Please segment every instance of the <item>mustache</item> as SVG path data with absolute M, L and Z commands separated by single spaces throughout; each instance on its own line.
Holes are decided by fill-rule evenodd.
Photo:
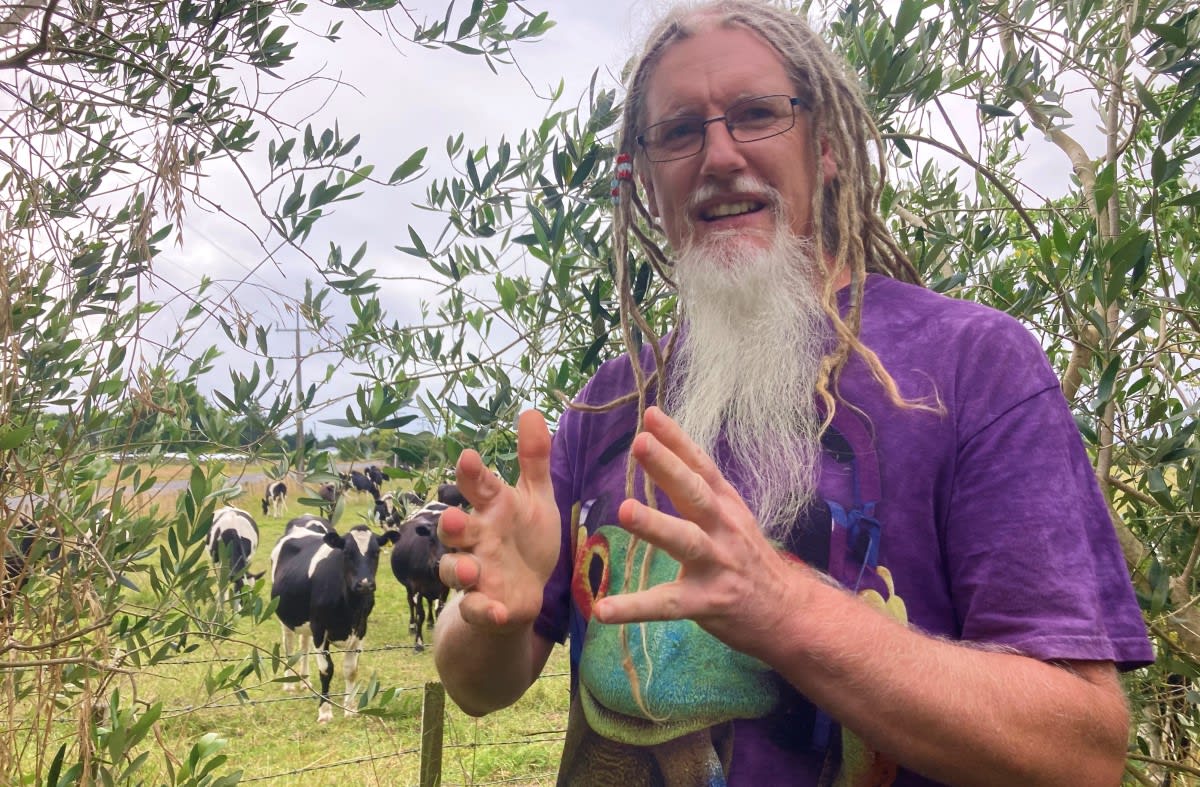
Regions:
M 686 210 L 691 213 L 697 210 L 702 203 L 728 194 L 751 195 L 767 203 L 768 207 L 778 214 L 782 207 L 782 195 L 777 189 L 751 175 L 741 174 L 726 182 L 707 181 L 699 186 L 689 197 L 686 204 Z

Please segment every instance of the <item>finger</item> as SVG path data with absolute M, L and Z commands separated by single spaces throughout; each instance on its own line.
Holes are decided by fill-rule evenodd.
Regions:
M 663 550 L 680 563 L 686 565 L 703 559 L 711 553 L 712 541 L 708 534 L 692 522 L 652 509 L 635 499 L 625 499 L 618 509 L 618 521 L 628 532 Z
M 702 523 L 719 511 L 719 502 L 713 486 L 679 456 L 648 432 L 643 432 L 635 437 L 631 450 L 638 463 L 658 486 L 665 492 L 681 515 L 687 519 Z M 718 471 L 717 478 L 722 479 Z
M 477 534 L 472 531 L 470 515 L 458 508 L 452 507 L 444 510 L 439 518 L 437 532 L 438 538 L 445 546 L 456 549 L 469 549 L 476 546 L 478 539 Z
M 460 491 L 474 508 L 486 508 L 505 487 L 504 483 L 487 468 L 478 452 L 472 449 L 466 449 L 460 454 L 456 467 L 455 481 Z
M 596 601 L 593 607 L 593 614 L 596 619 L 605 624 L 615 624 L 648 621 L 678 620 L 691 617 L 695 614 L 694 605 L 688 603 L 680 583 L 672 582 L 654 586 L 640 592 L 608 596 Z
M 679 425 L 657 406 L 649 406 L 646 411 L 644 418 L 645 429 L 712 487 L 717 489 L 725 480 L 715 462 L 693 441 L 687 435 Z
M 460 616 L 464 622 L 473 625 L 483 625 L 502 626 L 508 622 L 508 610 L 502 603 L 495 601 L 478 591 L 468 591 L 461 597 L 458 608 Z
M 520 474 L 519 484 L 540 491 L 552 488 L 550 468 L 551 438 L 543 415 L 538 410 L 527 410 L 520 415 L 517 426 L 517 451 Z
M 482 571 L 482 567 L 478 559 L 472 553 L 448 553 L 439 560 L 438 569 L 439 578 L 446 587 L 457 590 L 469 590 L 478 585 Z

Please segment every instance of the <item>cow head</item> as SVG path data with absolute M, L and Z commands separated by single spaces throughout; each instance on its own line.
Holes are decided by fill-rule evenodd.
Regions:
M 438 486 L 436 498 L 438 502 L 451 506 L 466 507 L 468 502 L 455 483 L 446 483 Z
M 376 586 L 375 578 L 378 568 L 379 558 L 383 545 L 394 543 L 397 537 L 396 531 L 386 531 L 382 534 L 375 534 L 365 525 L 357 525 L 344 535 L 329 532 L 324 537 L 324 543 L 332 548 L 341 552 L 347 589 L 353 593 L 360 594 L 373 593 Z
M 419 521 L 411 523 L 414 533 L 422 539 L 429 542 L 428 553 L 431 568 L 436 575 L 441 557 L 448 551 L 437 536 L 437 519 L 433 518 L 432 522 L 423 522 Z

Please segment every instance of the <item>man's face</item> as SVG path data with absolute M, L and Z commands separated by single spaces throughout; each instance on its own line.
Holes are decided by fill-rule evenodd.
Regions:
M 812 235 L 811 204 L 814 185 L 831 179 L 836 171 L 829 156 L 822 156 L 820 174 L 808 167 L 810 130 L 808 113 L 797 107 L 796 125 L 784 134 L 748 143 L 735 142 L 722 122 L 708 125 L 703 151 L 693 157 L 667 162 L 642 164 L 642 178 L 652 213 L 660 218 L 671 245 L 678 249 L 690 242 L 703 243 L 716 237 L 732 235 L 764 247 L 771 243 L 778 221 L 787 220 L 792 232 L 802 238 Z M 794 95 L 795 89 L 777 52 L 754 33 L 743 28 L 717 27 L 670 45 L 647 81 L 642 127 L 681 115 L 712 117 L 721 115 L 738 100 L 774 94 Z M 748 179 L 775 188 L 783 205 L 775 205 L 762 189 L 745 185 Z M 705 199 L 691 199 L 702 186 L 709 190 Z

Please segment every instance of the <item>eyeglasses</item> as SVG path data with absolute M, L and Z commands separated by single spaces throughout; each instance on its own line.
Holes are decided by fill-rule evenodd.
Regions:
M 647 126 L 635 139 L 651 162 L 660 163 L 686 158 L 700 153 L 704 146 L 709 125 L 722 120 L 733 140 L 740 143 L 757 141 L 788 132 L 795 124 L 795 106 L 808 107 L 802 99 L 785 95 L 769 95 L 739 101 L 727 108 L 725 114 L 707 119 L 697 116 L 681 116 Z

